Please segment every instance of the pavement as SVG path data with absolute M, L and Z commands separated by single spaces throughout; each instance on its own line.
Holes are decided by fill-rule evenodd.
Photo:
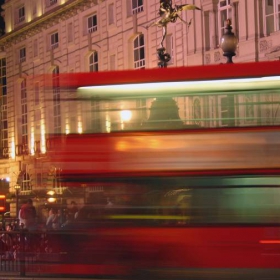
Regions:
M 0 272 L 0 280 L 51 280 L 49 279 L 56 280 L 65 280 L 69 279 L 78 280 L 93 280 L 93 278 L 82 278 L 70 277 L 72 278 L 66 277 L 62 278 L 62 277 L 51 276 L 47 277 L 37 276 L 19 276 L 18 274 L 14 273 L 4 272 Z M 94 278 L 94 280 L 107 280 L 103 278 L 102 279 Z M 109 279 L 112 280 L 114 279 Z

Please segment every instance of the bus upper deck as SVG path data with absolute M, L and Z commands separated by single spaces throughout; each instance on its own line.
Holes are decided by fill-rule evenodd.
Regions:
M 213 65 L 159 69 L 115 71 L 109 72 L 68 73 L 43 76 L 46 96 L 46 103 L 50 102 L 54 108 L 54 115 L 65 113 L 65 122 L 62 126 L 62 130 L 66 133 L 108 133 L 114 131 L 134 131 L 180 129 L 199 127 L 203 128 L 280 125 L 280 112 L 279 108 L 280 96 L 280 61 L 271 62 L 248 63 L 229 65 Z M 34 78 L 34 81 L 43 77 L 39 76 Z M 76 112 L 76 116 L 71 116 L 71 112 Z

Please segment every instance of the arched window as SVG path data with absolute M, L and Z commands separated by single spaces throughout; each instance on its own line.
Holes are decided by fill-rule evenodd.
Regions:
M 89 71 L 92 72 L 97 72 L 98 70 L 98 53 L 95 51 L 90 55 L 89 60 Z
M 137 36 L 134 41 L 134 68 L 136 69 L 145 68 L 145 51 L 144 36 L 145 35 L 141 34 Z

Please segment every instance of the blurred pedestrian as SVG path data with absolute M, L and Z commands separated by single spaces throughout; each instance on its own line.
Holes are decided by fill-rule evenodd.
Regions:
M 46 225 L 47 229 L 51 229 L 55 230 L 59 229 L 59 217 L 56 209 L 51 208 L 51 210 L 49 212 L 49 216 L 46 222 Z
M 19 213 L 20 217 L 19 218 L 25 229 L 31 230 L 35 229 L 36 225 L 36 210 L 34 206 L 33 207 L 33 203 L 32 199 L 28 199 L 26 203 L 22 205 L 22 206 Z

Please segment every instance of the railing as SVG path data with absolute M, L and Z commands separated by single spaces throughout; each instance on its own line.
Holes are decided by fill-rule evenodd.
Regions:
M 97 25 L 93 26 L 88 28 L 88 33 L 92 33 L 96 31 L 97 31 Z
M 6 273 L 14 273 L 23 277 L 29 274 L 40 273 L 40 264 L 45 263 L 50 263 L 59 262 L 60 258 L 61 252 L 53 250 L 51 247 L 51 242 L 53 233 L 46 233 L 46 231 L 34 231 L 30 232 L 26 230 L 22 229 L 12 230 L 0 231 L 0 274 L 3 275 Z

